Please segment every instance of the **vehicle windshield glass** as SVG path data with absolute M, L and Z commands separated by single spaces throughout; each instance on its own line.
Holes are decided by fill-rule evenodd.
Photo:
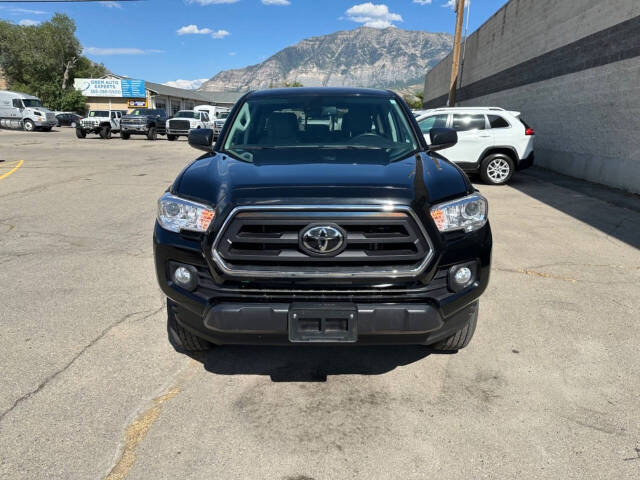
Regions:
M 131 115 L 150 115 L 154 112 L 150 109 L 134 109 L 128 114 Z
M 109 112 L 107 111 L 90 111 L 89 113 L 89 117 L 109 117 Z
M 175 118 L 188 118 L 199 119 L 199 112 L 191 111 L 179 111 L 175 116 Z
M 224 143 L 223 150 L 240 159 L 255 162 L 281 157 L 284 150 L 306 150 L 303 156 L 291 155 L 288 159 L 299 158 L 305 161 L 323 161 L 329 157 L 337 161 L 348 160 L 355 162 L 375 160 L 380 161 L 392 161 L 407 157 L 418 148 L 418 143 L 400 106 L 393 98 L 377 96 L 336 95 L 318 96 L 293 95 L 284 97 L 250 98 L 243 104 L 235 118 Z
M 22 99 L 23 105 L 27 108 L 42 108 L 43 106 L 40 100 L 36 99 Z
M 220 119 L 225 119 L 229 116 L 229 112 L 220 112 L 217 114 L 217 118 Z

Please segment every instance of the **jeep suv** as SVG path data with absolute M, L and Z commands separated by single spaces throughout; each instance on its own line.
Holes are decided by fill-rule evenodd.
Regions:
M 86 118 L 81 119 L 79 124 L 76 125 L 76 134 L 77 138 L 84 139 L 88 133 L 98 134 L 103 139 L 111 139 L 112 133 L 116 133 L 120 131 L 120 123 L 124 112 L 120 110 L 91 110 Z
M 449 127 L 457 131 L 458 141 L 456 145 L 439 153 L 459 165 L 465 171 L 471 173 L 479 173 L 485 183 L 497 185 L 508 183 L 515 171 L 530 167 L 535 159 L 533 149 L 535 136 L 534 131 L 521 117 L 520 112 L 510 111 L 495 107 L 455 107 L 428 110 L 416 118 L 428 143 L 430 128 Z
M 163 135 L 166 133 L 165 128 L 167 117 L 166 112 L 161 109 L 138 108 L 133 110 L 122 118 L 122 124 L 121 139 L 128 140 L 131 135 L 145 135 L 148 140 L 156 140 L 158 134 Z
M 259 91 L 246 94 L 235 106 L 215 146 L 211 129 L 191 130 L 189 144 L 208 152 L 187 166 L 159 200 L 154 235 L 154 250 L 157 280 L 167 297 L 168 331 L 172 344 L 182 350 L 204 350 L 215 344 L 421 344 L 444 350 L 465 348 L 474 333 L 478 316 L 478 300 L 489 280 L 492 239 L 487 216 L 487 203 L 457 166 L 437 154 L 437 150 L 455 145 L 457 133 L 449 129 L 432 129 L 428 146 L 406 103 L 391 91 L 348 88 L 300 88 Z

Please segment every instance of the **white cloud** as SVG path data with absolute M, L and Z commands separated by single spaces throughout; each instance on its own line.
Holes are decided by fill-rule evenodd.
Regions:
M 184 26 L 177 30 L 177 34 L 180 35 L 196 34 L 205 35 L 209 35 L 215 39 L 220 39 L 230 35 L 230 32 L 222 29 L 215 31 L 209 28 L 200 28 L 196 25 L 192 24 L 190 25 Z
M 237 54 L 237 52 L 229 52 L 228 55 L 231 56 L 236 56 Z
M 393 22 L 399 22 L 403 21 L 401 15 L 390 12 L 388 6 L 384 4 L 374 4 L 370 2 L 354 5 L 346 11 L 346 18 L 357 23 L 361 23 L 368 27 L 379 28 L 385 28 L 393 26 Z
M 188 3 L 196 3 L 204 6 L 208 5 L 217 4 L 227 4 L 236 3 L 241 0 L 188 0 Z
M 413 3 L 416 3 L 422 5 L 427 5 L 432 3 L 432 0 L 413 0 Z
M 266 5 L 275 5 L 286 6 L 291 4 L 292 3 L 288 0 L 262 0 L 262 3 Z
M 5 9 L 14 14 L 28 14 L 41 15 L 46 14 L 49 12 L 39 10 L 27 9 L 22 8 L 6 7 L 0 6 L 0 9 Z
M 221 30 L 214 31 L 211 35 L 212 38 L 216 39 L 220 39 L 230 35 L 230 32 L 221 29 Z
M 457 0 L 449 0 L 444 4 L 443 3 L 442 7 L 447 8 L 451 8 L 452 10 L 456 10 L 456 8 Z
M 42 22 L 35 20 L 27 19 L 23 19 L 18 22 L 18 25 L 23 26 L 34 26 L 39 24 Z
M 210 34 L 214 32 L 211 29 L 207 28 L 203 28 L 201 29 L 196 26 L 198 25 L 190 24 L 192 25 L 183 26 L 179 29 L 177 31 L 178 35 L 193 34 Z
M 111 8 L 122 9 L 122 5 L 119 2 L 115 1 L 104 1 L 99 3 L 104 7 Z
M 202 78 L 204 79 L 200 79 L 188 80 L 180 79 L 173 81 L 166 82 L 165 85 L 178 88 L 189 89 L 196 89 L 201 86 L 202 83 L 208 80 L 207 78 Z
M 94 55 L 143 55 L 157 53 L 163 53 L 163 50 L 148 49 L 132 48 L 124 47 L 126 48 L 116 48 L 88 47 L 84 47 L 83 50 L 85 54 Z

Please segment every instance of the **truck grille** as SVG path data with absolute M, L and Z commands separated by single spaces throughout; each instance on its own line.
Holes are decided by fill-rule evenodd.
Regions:
M 391 211 L 385 211 L 383 207 L 336 206 L 332 207 L 266 207 L 259 209 L 252 207 L 241 207 L 232 212 L 221 229 L 212 246 L 213 259 L 223 272 L 232 276 L 247 277 L 308 277 L 321 278 L 327 276 L 337 278 L 368 277 L 396 278 L 417 276 L 424 270 L 433 255 L 432 244 L 411 210 L 406 207 L 396 207 Z M 302 246 L 301 235 L 309 226 L 333 225 L 343 232 L 345 245 L 336 255 L 315 256 Z
M 145 124 L 146 122 L 146 117 L 143 117 L 139 118 L 130 118 L 124 119 L 120 122 L 123 124 L 130 124 L 134 125 Z
M 190 128 L 190 122 L 186 120 L 170 120 L 169 123 L 169 128 L 173 130 L 189 130 Z

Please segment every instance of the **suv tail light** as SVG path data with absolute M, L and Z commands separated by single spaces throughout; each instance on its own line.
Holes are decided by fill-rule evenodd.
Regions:
M 535 133 L 533 129 L 529 127 L 530 128 L 526 128 L 525 133 L 525 135 L 529 136 L 534 135 L 535 135 Z

